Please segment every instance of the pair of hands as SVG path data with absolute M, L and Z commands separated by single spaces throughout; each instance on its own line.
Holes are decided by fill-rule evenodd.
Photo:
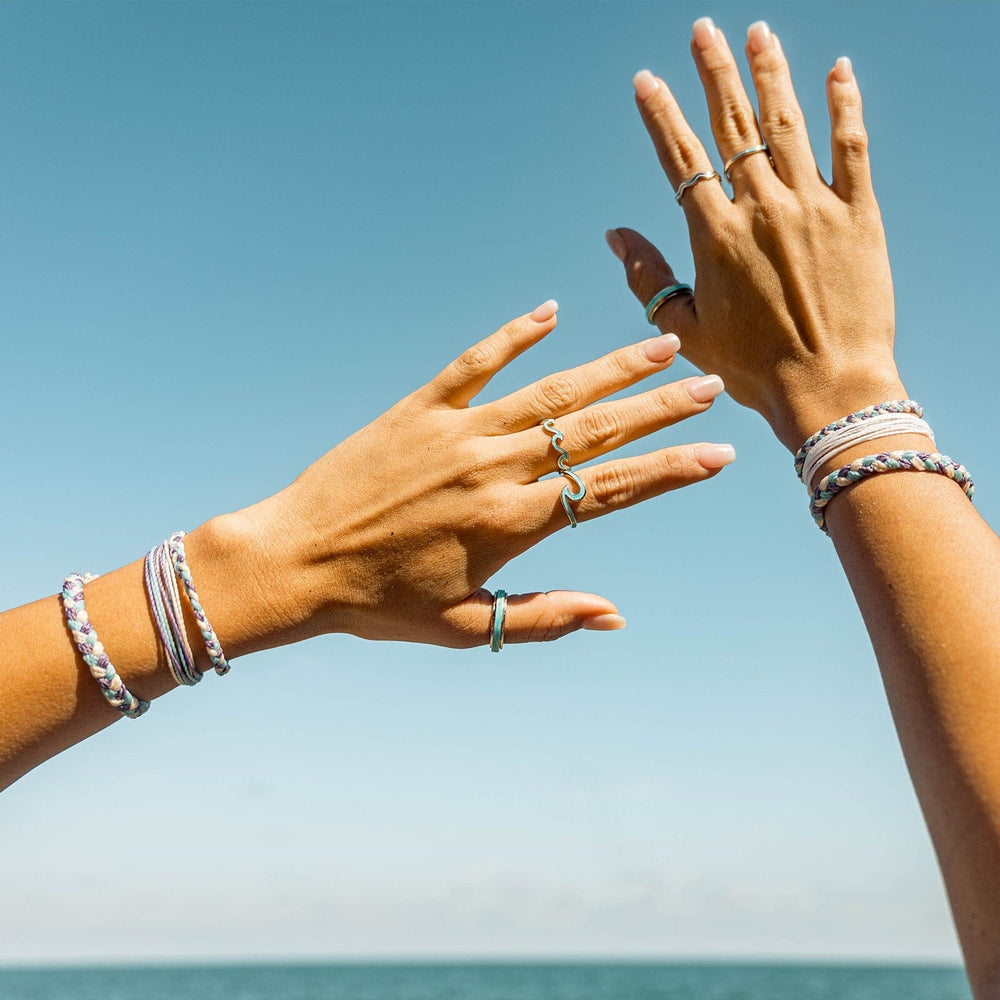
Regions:
M 747 52 L 761 112 L 758 122 L 724 35 L 710 20 L 701 18 L 694 26 L 691 50 L 705 89 L 716 144 L 723 161 L 766 140 L 771 154 L 745 156 L 732 165 L 732 199 L 717 180 L 701 181 L 682 196 L 697 272 L 695 292 L 668 300 L 655 315 L 663 337 L 626 347 L 572 371 L 554 374 L 491 404 L 469 405 L 496 372 L 555 329 L 556 303 L 545 303 L 468 350 L 428 383 L 321 458 L 284 491 L 235 516 L 253 539 L 254 574 L 270 583 L 268 603 L 276 631 L 297 637 L 333 631 L 458 647 L 487 644 L 493 596 L 481 585 L 509 560 L 568 523 L 560 501 L 563 478 L 539 478 L 555 471 L 557 455 L 540 422 L 553 417 L 576 466 L 707 409 L 724 387 L 719 375 L 683 380 L 611 402 L 600 400 L 668 367 L 678 349 L 703 371 L 721 373 L 734 399 L 759 411 L 791 451 L 822 424 L 874 401 L 904 395 L 894 364 L 892 286 L 881 220 L 871 184 L 860 94 L 848 60 L 839 60 L 827 79 L 833 146 L 833 180 L 829 185 L 818 172 L 779 39 L 760 21 L 748 30 Z M 711 477 L 735 457 L 731 446 L 701 443 L 673 447 L 631 459 L 606 461 L 576 470 L 588 488 L 576 511 L 581 522 Z M 551 640 L 579 628 L 610 630 L 625 625 L 613 603 L 599 596 L 571 591 L 511 597 L 505 630 L 508 642 Z M 644 70 L 635 77 L 636 102 L 671 187 L 713 166 L 663 80 Z M 643 305 L 676 278 L 660 253 L 636 231 L 610 229 L 607 242 L 624 265 L 629 286 Z

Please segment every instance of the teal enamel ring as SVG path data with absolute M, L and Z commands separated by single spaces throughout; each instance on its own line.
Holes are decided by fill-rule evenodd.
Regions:
M 496 653 L 500 652 L 504 644 L 504 631 L 507 607 L 507 591 L 498 588 L 494 596 L 492 611 L 492 616 L 490 646 L 491 651 Z
M 682 283 L 676 283 L 665 288 L 655 294 L 648 304 L 645 310 L 646 319 L 651 325 L 655 325 L 654 317 L 658 309 L 669 299 L 681 294 L 688 293 L 692 293 L 693 289 L 688 284 Z

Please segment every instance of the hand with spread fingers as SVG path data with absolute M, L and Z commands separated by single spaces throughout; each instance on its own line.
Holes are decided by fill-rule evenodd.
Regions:
M 225 674 L 229 658 L 328 632 L 347 632 L 366 638 L 501 650 L 505 642 L 551 641 L 577 629 L 614 630 L 626 624 L 613 603 L 597 595 L 568 591 L 512 595 L 484 590 L 483 583 L 513 558 L 554 532 L 713 476 L 735 457 L 729 444 L 680 444 L 634 458 L 605 459 L 616 448 L 705 411 L 724 388 L 719 376 L 689 378 L 610 401 L 602 400 L 670 367 L 680 343 L 675 336 L 651 338 L 576 368 L 554 374 L 494 402 L 469 405 L 497 372 L 556 328 L 557 305 L 550 300 L 467 350 L 433 379 L 318 460 L 284 490 L 244 510 L 214 518 L 186 536 L 180 531 L 136 563 L 91 580 L 76 573 L 67 578 L 62 599 L 48 598 L 0 615 L 10 652 L 0 669 L 0 690 L 11 721 L 0 732 L 0 788 L 40 762 L 124 715 L 140 717 L 152 699 L 180 684 L 196 684 L 210 666 Z M 73 644 L 94 678 L 81 676 Z M 30 674 L 32 686 L 17 682 Z
M 905 397 L 893 357 L 894 311 L 892 283 L 881 219 L 872 188 L 860 94 L 849 59 L 838 59 L 826 82 L 832 130 L 833 176 L 828 184 L 818 170 L 780 40 L 762 21 L 749 28 L 746 49 L 759 104 L 759 119 L 742 83 L 735 59 L 721 30 L 705 17 L 694 24 L 692 54 L 703 84 L 723 174 L 716 172 L 711 155 L 689 126 L 665 82 L 644 69 L 635 78 L 636 102 L 663 169 L 687 220 L 696 270 L 693 293 L 676 294 L 656 308 L 653 320 L 661 331 L 678 333 L 684 355 L 704 371 L 720 372 L 733 399 L 761 412 L 786 446 L 795 451 L 814 430 L 870 402 Z M 624 263 L 629 286 L 644 306 L 678 280 L 658 250 L 635 230 L 621 228 L 608 231 L 609 246 Z M 725 177 L 732 183 L 732 198 L 725 192 Z
M 368 638 L 418 641 L 451 646 L 483 646 L 490 632 L 493 596 L 481 585 L 513 557 L 554 532 L 714 475 L 735 456 L 730 445 L 706 444 L 680 445 L 637 457 L 580 467 L 631 441 L 706 410 L 724 387 L 717 375 L 687 379 L 606 403 L 598 401 L 669 367 L 679 344 L 676 337 L 655 337 L 569 371 L 554 374 L 492 403 L 469 405 L 503 366 L 555 329 L 557 307 L 551 302 L 513 321 L 459 357 L 430 382 L 330 452 L 287 489 L 249 516 L 274 524 L 293 524 L 291 552 L 280 552 L 279 564 L 301 565 L 313 559 L 327 599 L 321 607 L 290 608 L 288 616 L 309 621 L 314 631 L 345 631 Z M 612 603 L 588 594 L 558 592 L 508 597 L 505 625 L 507 643 L 552 639 L 578 628 L 609 629 L 624 624 Z
M 694 23 L 692 52 L 707 98 L 721 175 L 662 80 L 644 70 L 634 80 L 638 108 L 689 230 L 696 272 L 693 291 L 675 275 L 658 250 L 638 233 L 626 227 L 607 231 L 608 244 L 625 266 L 628 283 L 659 330 L 679 334 L 685 355 L 701 368 L 722 374 L 732 397 L 760 412 L 796 458 L 794 467 L 810 495 L 809 509 L 816 523 L 832 537 L 871 636 L 902 748 L 936 849 L 975 996 L 980 1000 L 1000 998 L 1000 638 L 992 624 L 1000 615 L 1000 540 L 969 503 L 974 488 L 967 469 L 938 449 L 920 404 L 908 398 L 893 361 L 894 301 L 886 244 L 871 180 L 860 94 L 849 59 L 839 58 L 826 80 L 834 167 L 828 183 L 817 168 L 780 40 L 762 21 L 748 28 L 746 51 L 760 108 L 756 115 L 723 33 L 706 17 Z

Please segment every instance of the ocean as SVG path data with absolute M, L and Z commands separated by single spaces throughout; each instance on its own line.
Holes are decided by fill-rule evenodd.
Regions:
M 961 968 L 786 964 L 590 963 L 555 962 L 483 963 L 397 963 L 263 964 L 63 969 L 0 969 L 0 1000 L 972 1000 Z

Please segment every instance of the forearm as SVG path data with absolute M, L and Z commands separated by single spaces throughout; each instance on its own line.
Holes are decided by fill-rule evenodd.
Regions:
M 3 723 L 0 727 L 0 788 L 5 787 L 43 761 L 117 721 L 122 715 L 109 705 L 71 640 L 57 595 L 0 614 L 0 628 L 5 654 L 0 661 L 0 703 L 3 707 Z M 280 623 L 257 576 L 259 562 L 245 515 L 227 515 L 208 522 L 185 537 L 187 555 L 203 604 L 229 658 L 286 641 Z M 156 633 L 143 582 L 142 558 L 85 585 L 87 612 L 115 668 L 131 692 L 146 700 L 157 698 L 175 687 Z M 182 596 L 188 640 L 201 672 L 210 667 L 203 639 L 186 600 Z
M 956 484 L 937 474 L 893 473 L 875 476 L 844 491 L 828 507 L 827 524 L 870 633 L 903 752 L 937 852 L 976 997 L 995 998 L 1000 992 L 1000 634 L 994 626 L 1000 619 L 1000 542 Z

